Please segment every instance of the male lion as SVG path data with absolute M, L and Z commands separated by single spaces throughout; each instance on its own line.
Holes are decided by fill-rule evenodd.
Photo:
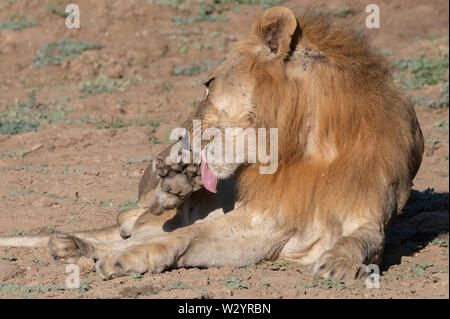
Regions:
M 382 254 L 386 229 L 392 217 L 400 213 L 409 196 L 413 179 L 421 162 L 423 150 L 423 138 L 413 107 L 395 88 L 388 67 L 383 58 L 372 53 L 365 39 L 332 20 L 331 16 L 310 11 L 296 15 L 288 8 L 276 7 L 265 11 L 254 23 L 247 39 L 239 43 L 206 84 L 208 91 L 202 103 L 191 115 L 187 126 L 192 133 L 191 119 L 201 119 L 202 128 L 278 128 L 278 170 L 273 174 L 259 174 L 260 163 L 226 164 L 209 164 L 209 173 L 218 176 L 217 195 L 203 188 L 198 166 L 194 164 L 172 163 L 168 158 L 169 150 L 163 153 L 153 169 L 147 168 L 139 186 L 139 208 L 119 214 L 117 224 L 105 229 L 75 234 L 58 234 L 51 237 L 2 237 L 0 244 L 12 246 L 35 246 L 48 244 L 51 253 L 57 261 L 74 262 L 81 256 L 96 258 L 96 271 L 105 279 L 131 272 L 158 272 L 177 267 L 205 267 L 229 264 L 240 267 L 279 257 L 313 265 L 313 277 L 351 279 L 365 275 L 365 264 L 378 263 Z

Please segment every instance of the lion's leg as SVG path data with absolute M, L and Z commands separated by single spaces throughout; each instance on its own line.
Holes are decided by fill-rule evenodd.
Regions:
M 166 236 L 127 248 L 111 252 L 107 254 L 97 262 L 96 269 L 103 278 L 109 278 L 132 271 L 141 273 L 148 272 L 160 272 L 172 267 L 207 267 L 214 266 L 218 267 L 228 264 L 238 267 L 246 266 L 267 259 L 276 258 L 283 247 L 292 235 L 292 232 L 278 225 L 272 217 L 264 218 L 245 208 L 239 208 L 221 217 L 174 230 Z
M 141 244 L 165 234 L 160 227 L 154 227 L 146 232 L 124 240 L 122 239 L 114 241 L 103 241 L 93 238 L 83 238 L 73 235 L 64 233 L 56 234 L 50 238 L 48 246 L 51 254 L 55 260 L 66 263 L 75 263 L 82 256 L 95 259 L 94 260 L 100 259 L 110 252 L 115 250 L 124 249 Z
M 376 223 L 368 223 L 361 226 L 346 236 L 341 237 L 333 246 L 332 248 L 321 255 L 315 264 L 313 271 L 313 277 L 318 278 L 358 279 L 366 276 L 366 264 L 378 264 L 382 255 L 384 244 L 384 233 L 381 226 Z
M 94 258 L 100 258 L 103 253 L 126 246 L 133 242 L 129 239 L 124 240 L 120 234 L 119 230 L 120 226 L 118 224 L 98 230 L 75 233 L 71 234 L 63 233 L 56 234 L 51 236 L 47 236 L 48 246 L 50 253 L 55 260 L 72 263 L 75 262 L 82 256 Z M 152 215 L 152 219 L 148 222 L 146 230 L 146 240 L 164 235 L 163 225 L 169 220 L 172 220 L 175 213 L 174 211 L 168 211 L 159 216 Z
M 162 215 L 155 216 L 150 211 L 139 212 L 139 208 L 122 213 L 118 219 L 126 221 L 120 226 L 120 230 L 129 220 L 132 224 L 132 236 L 124 241 L 119 233 L 119 228 L 118 224 L 107 229 L 94 231 L 71 234 L 59 234 L 52 236 L 48 242 L 48 246 L 51 254 L 55 259 L 64 262 L 74 262 L 82 256 L 89 257 L 97 259 L 102 257 L 105 253 L 113 250 L 125 248 L 134 245 L 160 237 L 178 228 L 187 226 L 192 224 L 199 220 L 211 219 L 222 215 L 228 210 L 234 207 L 234 197 L 229 193 L 233 191 L 229 184 L 233 181 L 228 181 L 223 183 L 223 190 L 220 194 L 213 194 L 203 189 L 197 192 L 190 198 L 186 200 L 182 207 L 176 210 L 166 211 Z

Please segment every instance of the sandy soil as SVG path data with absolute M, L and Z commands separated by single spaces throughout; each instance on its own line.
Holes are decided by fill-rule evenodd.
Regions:
M 14 16 L 37 21 L 37 25 L 20 31 L 0 30 L 0 112 L 6 110 L 6 105 L 28 101 L 27 90 L 37 88 L 36 97 L 32 107 L 53 110 L 62 103 L 71 108 L 62 121 L 46 124 L 42 120 L 38 131 L 12 135 L 0 134 L 0 235 L 18 235 L 93 229 L 114 223 L 119 206 L 136 200 L 137 187 L 148 160 L 165 148 L 169 132 L 186 118 L 195 99 L 201 98 L 204 92 L 201 82 L 205 75 L 174 75 L 173 68 L 190 65 L 197 61 L 220 61 L 233 41 L 245 35 L 251 22 L 264 10 L 260 5 L 244 6 L 223 13 L 230 17 L 228 22 L 199 22 L 181 27 L 172 22 L 172 17 L 193 15 L 189 11 L 152 4 L 148 1 L 90 0 L 77 1 L 81 10 L 81 28 L 70 30 L 65 27 L 64 18 L 50 12 L 47 5 L 64 7 L 65 1 L 18 0 L 14 1 L 0 0 L 0 23 Z M 448 107 L 437 109 L 416 103 L 416 110 L 427 144 L 423 163 L 414 183 L 413 198 L 405 211 L 394 223 L 388 236 L 379 289 L 368 289 L 364 282 L 312 281 L 309 268 L 280 260 L 262 263 L 241 269 L 226 266 L 220 269 L 178 269 L 155 275 L 131 276 L 102 281 L 96 276 L 92 261 L 80 259 L 82 287 L 78 290 L 64 289 L 66 277 L 65 265 L 54 262 L 45 249 L 0 249 L 0 298 L 391 298 L 449 298 L 448 199 L 448 124 L 436 124 L 448 119 Z M 400 58 L 437 55 L 448 49 L 448 1 L 378 1 L 381 9 L 381 29 L 364 28 L 366 2 L 357 0 L 306 1 L 288 0 L 283 5 L 293 8 L 312 4 L 326 10 L 340 10 L 346 3 L 352 10 L 343 17 L 369 36 L 377 50 L 384 52 L 391 61 Z M 33 57 L 46 43 L 56 42 L 63 37 L 105 44 L 101 50 L 86 51 L 76 59 L 64 61 L 59 65 L 38 68 L 33 65 Z M 95 79 L 101 73 L 114 80 L 130 82 L 125 91 L 110 91 L 81 98 L 80 82 Z M 406 92 L 414 97 L 429 97 L 438 101 L 442 83 Z M 134 124 L 120 128 L 116 119 Z

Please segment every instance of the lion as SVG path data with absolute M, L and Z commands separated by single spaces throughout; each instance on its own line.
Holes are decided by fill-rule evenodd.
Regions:
M 386 230 L 392 218 L 400 213 L 409 197 L 413 180 L 421 163 L 424 145 L 422 134 L 413 106 L 398 90 L 392 80 L 389 65 L 382 57 L 373 53 L 366 39 L 327 14 L 309 10 L 295 14 L 286 7 L 274 7 L 264 11 L 253 24 L 247 38 L 238 43 L 205 83 L 207 91 L 201 104 L 194 108 L 186 124 L 189 133 L 193 133 L 191 120 L 200 119 L 202 128 L 278 128 L 278 168 L 273 174 L 261 174 L 260 169 L 263 164 L 246 161 L 242 163 L 210 163 L 202 158 L 200 162 L 185 163 L 172 161 L 169 148 L 145 171 L 139 186 L 138 208 L 119 213 L 116 224 L 107 228 L 73 234 L 64 233 L 47 236 L 3 237 L 0 242 L 3 246 L 47 246 L 55 260 L 73 263 L 83 256 L 96 259 L 96 272 L 105 280 L 130 273 L 157 273 L 179 267 L 220 267 L 226 264 L 241 267 L 280 257 L 295 262 L 312 265 L 312 277 L 319 278 L 357 279 L 364 276 L 367 264 L 378 264 L 382 256 Z M 206 187 L 205 167 L 211 179 Z M 205 159 L 212 154 L 205 152 Z

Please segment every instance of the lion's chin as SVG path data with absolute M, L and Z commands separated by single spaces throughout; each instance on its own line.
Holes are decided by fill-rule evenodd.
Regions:
M 212 163 L 208 163 L 209 167 L 213 174 L 217 176 L 218 179 L 225 179 L 231 177 L 241 164 L 235 163 L 228 163 L 222 164 Z

